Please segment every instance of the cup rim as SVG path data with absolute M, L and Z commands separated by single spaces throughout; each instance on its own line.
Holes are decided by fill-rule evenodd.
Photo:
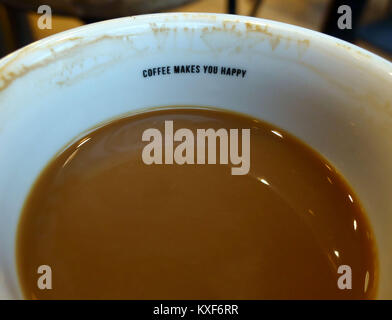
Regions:
M 392 62 L 378 55 L 356 45 L 320 32 L 302 27 L 268 19 L 219 13 L 181 12 L 173 13 L 159 13 L 131 16 L 102 21 L 67 30 L 39 40 L 11 53 L 0 59 L 0 92 L 16 79 L 32 70 L 57 59 L 57 53 L 64 53 L 75 46 L 87 45 L 91 42 L 95 42 L 106 36 L 112 37 L 117 36 L 132 36 L 131 30 L 138 26 L 144 28 L 152 29 L 151 24 L 159 24 L 160 28 L 155 29 L 159 32 L 163 25 L 166 30 L 182 24 L 191 23 L 208 26 L 227 23 L 248 25 L 255 27 L 267 28 L 269 34 L 276 37 L 287 32 L 294 40 L 309 41 L 319 46 L 340 47 L 339 55 L 350 55 L 354 59 L 363 60 L 382 73 L 385 72 L 387 76 L 392 76 Z

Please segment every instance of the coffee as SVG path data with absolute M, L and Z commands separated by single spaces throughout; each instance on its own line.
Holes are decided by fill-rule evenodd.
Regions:
M 262 121 L 238 114 L 210 109 L 173 107 L 139 114 L 114 121 L 95 130 L 73 144 L 51 161 L 34 184 L 24 206 L 17 234 L 17 264 L 20 281 L 25 297 L 29 299 L 327 299 L 363 299 L 375 297 L 377 285 L 377 262 L 372 232 L 359 202 L 354 193 L 332 166 L 316 152 L 286 132 Z M 187 128 L 197 135 L 197 129 L 250 129 L 250 156 L 249 169 L 246 175 L 231 175 L 234 163 L 198 164 L 194 153 L 194 164 L 143 163 L 142 154 L 148 142 L 142 140 L 143 132 L 151 127 L 164 132 L 166 121 L 172 121 L 174 129 Z M 41 275 L 36 272 L 41 264 L 51 268 L 52 290 L 41 289 L 36 285 Z M 217 139 L 217 159 L 221 155 Z M 239 151 L 242 145 L 239 138 Z

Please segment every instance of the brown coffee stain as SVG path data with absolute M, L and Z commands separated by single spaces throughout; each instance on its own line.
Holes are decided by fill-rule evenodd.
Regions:
M 126 41 L 136 52 L 136 49 L 132 45 L 133 37 L 143 35 L 140 33 L 132 33 L 134 34 L 118 35 L 104 35 L 94 38 L 73 37 L 59 40 L 44 47 L 42 47 L 40 42 L 35 43 L 20 50 L 14 53 L 12 58 L 2 66 L 0 66 L 0 92 L 5 89 L 18 78 L 25 76 L 26 74 L 39 68 L 47 66 L 63 57 L 71 55 L 81 48 L 95 44 L 99 42 L 108 40 L 113 41 Z M 24 57 L 39 52 L 37 51 L 43 51 L 41 52 L 49 57 L 28 66 L 21 63 Z M 57 46 L 70 41 L 76 43 L 71 47 L 56 51 Z M 62 85 L 72 79 L 67 79 L 63 81 L 57 81 L 55 84 Z M 64 66 L 62 72 L 67 68 L 70 66 Z M 114 59 L 108 63 L 113 63 L 117 59 Z M 98 68 L 102 65 L 99 65 Z
M 32 71 L 50 64 L 54 61 L 64 56 L 72 54 L 77 50 L 83 47 L 88 46 L 103 40 L 114 40 L 127 41 L 132 47 L 132 39 L 137 36 L 150 32 L 162 40 L 158 45 L 158 49 L 162 48 L 165 42 L 166 37 L 171 33 L 177 33 L 178 31 L 191 32 L 201 31 L 201 37 L 208 49 L 217 53 L 231 49 L 217 47 L 207 41 L 204 36 L 213 33 L 229 33 L 239 38 L 243 37 L 244 40 L 251 40 L 248 47 L 252 47 L 258 43 L 267 40 L 273 51 L 280 46 L 282 42 L 285 43 L 283 49 L 289 49 L 292 45 L 296 45 L 298 53 L 298 59 L 292 59 L 285 57 L 277 57 L 286 60 L 290 60 L 294 63 L 299 63 L 319 76 L 325 79 L 330 83 L 353 96 L 354 93 L 353 89 L 333 79 L 327 74 L 318 68 L 303 61 L 303 57 L 311 44 L 310 39 L 303 39 L 299 33 L 298 36 L 288 36 L 271 31 L 268 24 L 262 25 L 251 22 L 243 22 L 237 19 L 226 19 L 222 21 L 221 26 L 214 25 L 210 26 L 206 26 L 200 29 L 192 27 L 186 26 L 182 28 L 172 27 L 165 24 L 150 23 L 150 29 L 145 32 L 124 34 L 119 36 L 113 35 L 104 35 L 91 39 L 85 38 L 80 36 L 58 39 L 46 45 L 39 42 L 28 46 L 6 58 L 8 60 L 0 66 L 0 91 L 4 90 L 16 79 L 23 76 Z M 348 63 L 352 64 L 352 55 L 369 59 L 373 59 L 371 56 L 346 44 L 336 43 L 336 48 L 346 51 L 348 54 L 346 58 L 340 54 L 336 53 L 333 48 L 329 49 L 314 44 L 316 48 L 324 53 L 335 57 L 340 60 L 345 59 Z M 168 22 L 183 17 L 193 20 L 202 19 L 215 24 L 217 17 L 207 14 L 195 14 L 185 13 L 171 16 L 165 20 Z M 36 54 L 40 50 L 45 58 L 30 65 L 23 64 L 24 59 L 32 53 Z M 377 72 L 373 72 L 366 67 L 358 63 L 354 66 L 361 69 L 367 73 L 371 72 L 371 76 L 376 77 L 382 81 L 386 80 Z M 232 50 L 235 54 L 241 52 L 243 45 L 238 43 L 233 44 Z M 75 42 L 72 47 L 58 50 L 58 46 L 66 42 Z M 73 79 L 72 77 L 63 81 L 58 81 L 57 85 L 63 85 Z M 381 110 L 387 110 L 384 103 L 382 105 Z M 130 20 L 135 20 L 135 17 L 131 17 Z M 361 98 L 355 95 L 355 99 Z M 391 111 L 387 111 L 389 115 Z
M 270 42 L 272 50 L 274 51 L 276 47 L 280 44 L 281 38 L 281 36 L 279 35 L 275 37 L 270 39 Z
M 28 73 L 39 68 L 46 66 L 65 55 L 71 54 L 77 49 L 108 39 L 113 40 L 130 41 L 134 36 L 144 34 L 144 32 L 137 34 L 128 34 L 116 36 L 110 35 L 103 35 L 92 39 L 88 39 L 80 36 L 58 39 L 53 42 L 43 46 L 41 41 L 30 45 L 16 52 L 7 58 L 10 60 L 6 62 L 0 67 L 0 91 L 6 89 L 16 79 L 24 76 Z M 278 34 L 273 34 L 269 29 L 268 25 L 262 26 L 258 24 L 249 22 L 244 23 L 237 19 L 232 20 L 223 20 L 221 27 L 217 26 L 206 27 L 202 28 L 202 36 L 207 33 L 216 32 L 228 32 L 238 37 L 243 36 L 243 32 L 239 29 L 245 24 L 246 34 L 255 33 L 263 36 L 257 41 L 264 41 L 264 37 L 268 38 L 272 50 L 276 49 L 284 38 L 286 41 L 286 48 L 290 46 L 291 38 Z M 177 27 L 171 27 L 164 24 L 158 26 L 157 23 L 150 23 L 150 28 L 154 35 L 161 38 L 162 35 L 166 36 L 171 32 L 177 33 Z M 167 19 L 168 22 L 181 16 L 192 19 L 201 19 L 213 22 L 216 22 L 217 17 L 207 14 L 191 14 L 185 13 L 180 15 L 173 15 L 173 17 Z M 24 58 L 28 55 L 42 51 L 43 55 L 48 56 L 38 62 L 28 65 L 23 64 Z M 298 45 L 299 51 L 301 56 L 309 45 L 309 40 L 299 40 Z M 63 49 L 56 51 L 56 47 L 66 42 L 76 42 L 72 47 Z M 180 29 L 186 32 L 190 30 L 194 32 L 195 28 L 184 27 Z M 233 47 L 234 52 L 239 52 L 238 45 Z M 158 49 L 162 47 L 165 41 L 162 43 L 158 44 Z M 220 52 L 224 49 L 215 48 L 215 51 Z M 63 84 L 60 80 L 57 84 L 61 85 Z M 135 17 L 130 17 L 131 20 L 135 20 Z
M 41 61 L 30 66 L 26 66 L 20 63 L 25 57 L 40 50 L 47 50 L 48 48 L 51 50 L 51 54 L 54 55 L 53 47 L 68 42 L 76 41 L 78 42 L 82 40 L 82 37 L 72 37 L 65 39 L 60 39 L 56 41 L 49 46 L 45 47 L 40 46 L 41 42 L 35 43 L 25 47 L 6 57 L 3 59 L 10 59 L 0 66 L 0 91 L 1 91 L 8 87 L 16 78 L 21 77 L 31 71 L 44 66 L 48 64 L 54 58 L 51 56 L 46 58 Z
M 300 59 L 305 53 L 309 47 L 310 45 L 310 40 L 306 39 L 302 40 L 298 39 L 300 40 L 297 40 L 297 43 L 298 55 Z
M 56 75 L 63 77 L 63 80 L 57 80 L 55 83 L 60 86 L 62 86 L 74 83 L 74 82 L 85 78 L 93 73 L 96 75 L 98 71 L 99 73 L 103 72 L 107 68 L 112 65 L 120 61 L 124 57 L 117 55 L 113 54 L 108 61 L 96 63 L 91 67 L 87 68 L 84 67 L 85 60 L 90 58 L 97 59 L 97 56 L 90 57 L 84 58 L 80 61 L 75 61 L 68 65 L 64 65 L 61 72 Z M 139 51 L 143 52 L 146 49 L 136 49 L 133 45 L 133 41 L 132 36 L 104 36 L 94 39 L 88 42 L 90 46 L 103 41 L 126 41 L 127 45 L 134 50 L 135 53 Z M 84 70 L 78 74 L 72 74 L 73 70 L 77 67 L 78 67 Z M 71 52 L 74 54 L 82 47 L 78 46 Z M 71 75 L 67 77 L 63 76 L 66 71 Z M 69 51 L 65 53 L 69 56 Z M 53 61 L 57 60 L 56 56 Z
M 232 34 L 240 38 L 243 34 L 241 27 L 245 26 L 245 35 L 244 39 L 251 39 L 254 41 L 248 44 L 249 48 L 253 47 L 257 44 L 264 41 L 264 40 L 268 40 L 272 50 L 273 51 L 278 47 L 283 39 L 286 42 L 285 49 L 289 48 L 291 44 L 292 38 L 281 34 L 275 34 L 269 30 L 268 24 L 263 26 L 258 24 L 247 22 L 243 23 L 239 21 L 226 20 L 222 22 L 222 27 L 218 27 L 214 26 L 213 27 L 207 26 L 202 28 L 202 38 L 205 43 L 210 49 L 215 51 L 220 52 L 219 48 L 217 48 L 210 44 L 205 37 L 208 33 L 209 34 L 216 32 L 224 32 Z M 299 58 L 303 56 L 310 44 L 310 39 L 298 39 L 297 44 Z M 241 52 L 235 45 L 234 50 L 236 52 Z
M 292 37 L 283 35 L 284 34 L 275 33 L 271 32 L 268 25 L 262 26 L 253 23 L 245 22 L 247 33 L 257 33 L 263 36 L 268 39 L 271 46 L 273 52 L 280 44 L 284 40 L 286 44 L 284 48 L 287 49 L 291 46 L 291 43 L 293 39 Z M 300 57 L 301 59 L 310 45 L 310 39 L 297 39 L 296 41 L 297 45 L 299 59 Z
M 341 43 L 336 43 L 336 47 L 337 46 L 344 49 L 348 51 L 352 51 L 353 48 L 348 45 Z M 355 53 L 356 54 L 361 56 L 367 58 L 371 59 L 371 56 L 370 55 L 363 52 L 359 50 L 353 50 Z
M 343 48 L 347 50 L 351 50 L 351 47 L 348 45 L 340 43 L 336 43 L 337 46 Z
M 255 32 L 266 35 L 271 37 L 274 36 L 269 30 L 269 26 L 268 25 L 262 26 L 253 23 L 245 22 L 246 30 L 248 32 Z
M 100 41 L 110 39 L 121 39 L 122 42 L 125 38 L 129 40 L 129 36 L 112 36 L 104 35 L 102 36 L 88 40 L 82 37 L 76 37 L 59 40 L 45 47 L 41 47 L 39 42 L 26 47 L 18 51 L 9 57 L 10 60 L 0 67 L 0 92 L 5 89 L 14 81 L 18 78 L 25 76 L 26 74 L 39 68 L 47 66 L 58 59 L 62 57 L 73 53 L 77 50 L 84 46 L 91 45 Z M 30 54 L 34 54 L 40 51 L 47 56 L 40 61 L 27 66 L 22 63 L 23 59 Z M 65 42 L 69 42 L 72 41 L 77 42 L 71 47 L 60 51 L 56 51 L 55 48 Z
M 155 36 L 159 36 L 163 34 L 168 35 L 170 31 L 171 32 L 175 32 L 177 31 L 177 27 L 171 28 L 164 26 L 165 25 L 160 26 L 159 27 L 157 23 L 150 23 L 150 25 L 151 29 Z

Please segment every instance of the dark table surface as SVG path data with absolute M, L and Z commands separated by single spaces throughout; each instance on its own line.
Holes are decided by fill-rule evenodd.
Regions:
M 167 10 L 174 8 L 183 4 L 191 2 L 196 0 L 16 0 L 0 0 L 0 2 L 12 8 L 25 10 L 36 11 L 40 5 L 47 5 L 51 7 L 53 14 L 69 15 L 81 18 L 86 18 L 107 19 L 117 17 L 140 14 L 156 12 Z

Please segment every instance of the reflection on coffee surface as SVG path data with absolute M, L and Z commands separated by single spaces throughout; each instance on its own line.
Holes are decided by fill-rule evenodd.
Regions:
M 377 285 L 377 263 L 372 232 L 356 197 L 342 178 L 325 159 L 288 133 L 264 122 L 233 113 L 208 109 L 175 107 L 138 114 L 114 121 L 88 134 L 52 160 L 35 183 L 25 204 L 17 233 L 17 262 L 20 282 L 27 299 L 226 299 L 374 298 Z M 232 175 L 230 169 L 236 166 L 230 161 L 226 164 L 197 164 L 195 151 L 195 164 L 145 164 L 141 155 L 148 142 L 142 140 L 143 131 L 152 128 L 165 132 L 165 121 L 173 121 L 174 130 L 187 127 L 196 135 L 197 129 L 250 129 L 250 167 L 246 175 Z M 51 290 L 40 289 L 37 284 L 41 275 L 37 271 L 40 265 L 51 266 Z M 217 138 L 217 160 L 221 156 Z M 175 141 L 173 149 L 182 142 Z

